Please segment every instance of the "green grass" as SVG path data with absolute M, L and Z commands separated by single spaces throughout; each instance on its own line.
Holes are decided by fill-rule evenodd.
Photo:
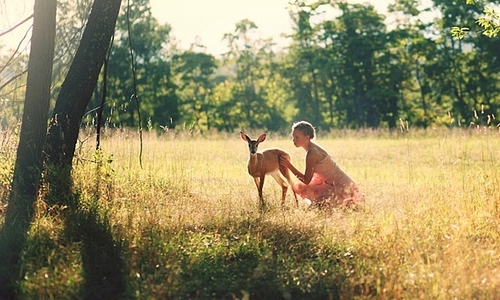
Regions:
M 81 202 L 77 212 L 69 212 L 63 207 L 48 208 L 41 199 L 38 203 L 39 212 L 29 233 L 28 243 L 22 255 L 22 271 L 19 289 L 22 299 L 93 299 L 109 297 L 124 299 L 496 299 L 500 297 L 500 181 L 500 134 L 492 130 L 452 130 L 393 134 L 378 132 L 334 132 L 317 140 L 355 180 L 366 195 L 366 206 L 360 211 L 311 209 L 301 202 L 297 210 L 289 193 L 284 209 L 280 205 L 280 187 L 269 177 L 264 188 L 266 208 L 259 210 L 257 192 L 252 179 L 246 172 L 247 146 L 237 135 L 215 135 L 209 138 L 169 133 L 161 135 L 146 132 L 143 145 L 142 170 L 139 164 L 139 139 L 136 133 L 112 133 L 102 141 L 102 152 L 95 154 L 90 138 L 79 150 L 74 169 L 75 191 Z M 291 153 L 293 163 L 303 170 L 304 151 L 294 147 L 289 138 L 270 135 L 261 147 L 282 147 Z

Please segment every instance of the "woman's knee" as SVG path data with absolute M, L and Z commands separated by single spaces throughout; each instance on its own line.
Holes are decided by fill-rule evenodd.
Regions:
M 302 193 L 303 192 L 305 187 L 307 187 L 304 183 L 301 182 L 293 184 L 292 188 L 294 192 L 298 193 Z

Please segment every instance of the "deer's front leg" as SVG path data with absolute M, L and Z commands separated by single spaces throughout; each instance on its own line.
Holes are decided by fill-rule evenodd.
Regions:
M 262 175 L 258 178 L 259 182 L 257 185 L 257 180 L 256 178 L 256 182 L 258 190 L 259 197 L 261 205 L 262 206 L 264 206 L 263 192 L 263 188 L 265 179 L 265 175 Z
M 260 186 L 260 177 L 253 177 L 259 196 L 259 198 L 262 202 L 262 198 Z

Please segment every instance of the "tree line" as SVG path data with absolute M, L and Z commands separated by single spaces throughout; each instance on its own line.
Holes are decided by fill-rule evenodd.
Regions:
M 140 127 L 162 130 L 184 127 L 201 131 L 233 131 L 241 129 L 261 129 L 276 131 L 286 128 L 295 120 L 306 119 L 322 128 L 397 128 L 402 120 L 413 127 L 495 125 L 500 106 L 498 40 L 481 35 L 481 29 L 474 18 L 485 9 L 480 4 L 468 5 L 463 1 L 431 0 L 426 8 L 411 0 L 397 0 L 389 6 L 386 16 L 376 11 L 372 5 L 322 0 L 309 4 L 295 0 L 288 8 L 293 27 L 286 49 L 277 49 L 272 39 L 256 38 L 257 25 L 249 19 L 241 20 L 222 37 L 228 51 L 218 58 L 207 53 L 203 45 L 194 43 L 188 50 L 180 49 L 172 36 L 172 26 L 159 23 L 152 15 L 149 0 L 137 0 L 128 5 L 122 4 L 107 62 L 106 73 L 102 72 L 84 117 L 85 125 L 99 125 L 113 128 Z M 53 95 L 58 92 L 76 49 L 72 41 L 80 39 L 89 10 L 89 1 L 74 3 L 60 0 L 53 79 Z M 26 77 L 21 76 L 0 87 L 3 100 L 3 123 L 20 119 L 22 104 L 23 87 Z M 465 24 L 479 34 L 469 34 L 459 40 L 449 33 L 452 26 Z M 14 64 L 8 55 L 1 60 L 10 63 L 5 69 L 20 73 L 27 64 L 22 55 Z M 327 17 L 333 10 L 336 17 Z M 100 110 L 103 118 L 96 118 Z M 2 82 L 9 77 L 3 75 Z

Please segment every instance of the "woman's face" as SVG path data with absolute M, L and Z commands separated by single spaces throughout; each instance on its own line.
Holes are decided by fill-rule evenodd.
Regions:
M 295 146 L 298 147 L 302 147 L 308 143 L 310 139 L 309 136 L 304 135 L 304 134 L 302 131 L 295 129 L 292 132 L 292 140 Z

